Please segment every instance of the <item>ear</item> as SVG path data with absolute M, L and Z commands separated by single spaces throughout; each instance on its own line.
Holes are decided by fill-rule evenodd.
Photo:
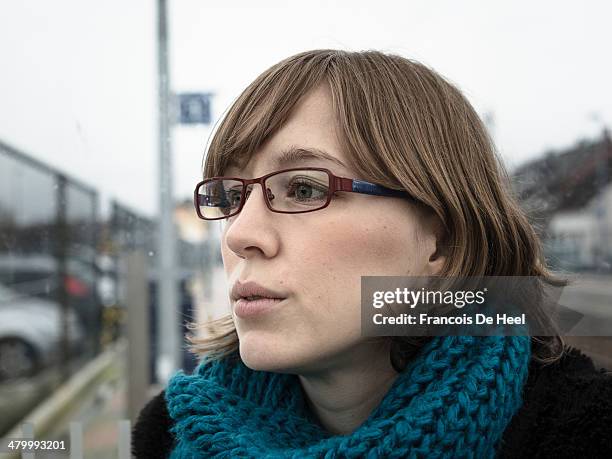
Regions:
M 423 274 L 427 276 L 435 276 L 440 274 L 447 260 L 447 251 L 444 243 L 445 237 L 445 233 L 441 223 L 436 216 L 430 216 L 424 225 L 423 230 L 425 232 L 424 241 L 424 259 L 425 264 L 423 268 Z
M 435 276 L 442 272 L 442 270 L 446 262 L 447 257 L 444 253 L 443 249 L 436 238 L 434 241 L 434 250 L 430 254 L 425 266 L 425 275 L 430 276 Z

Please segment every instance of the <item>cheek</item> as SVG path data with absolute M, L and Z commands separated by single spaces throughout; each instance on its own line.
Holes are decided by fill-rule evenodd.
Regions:
M 404 218 L 400 221 L 381 216 L 377 218 L 355 220 L 349 225 L 340 221 L 335 225 L 330 225 L 329 228 L 347 228 L 341 232 L 330 231 L 321 236 L 322 252 L 327 254 L 325 263 L 334 268 L 334 272 L 361 276 L 366 275 L 407 275 L 418 259 L 418 244 L 416 243 L 414 226 L 408 218 Z
M 223 266 L 227 277 L 231 275 L 240 259 L 234 252 L 230 250 L 228 246 L 222 241 L 221 246 L 221 251 Z
M 291 282 L 303 295 L 304 305 L 307 310 L 312 310 L 315 322 L 338 330 L 338 324 L 345 324 L 341 328 L 348 333 L 352 330 L 359 330 L 361 294 L 361 276 L 408 275 L 417 271 L 415 259 L 417 259 L 413 226 L 404 219 L 399 226 L 397 219 L 393 221 L 389 218 L 382 217 L 375 219 L 335 219 L 317 227 L 318 238 L 311 244 L 299 244 L 298 240 L 285 242 L 293 244 L 290 252 L 293 266 Z M 302 241 L 311 239 L 304 234 Z M 345 227 L 344 231 L 337 230 Z

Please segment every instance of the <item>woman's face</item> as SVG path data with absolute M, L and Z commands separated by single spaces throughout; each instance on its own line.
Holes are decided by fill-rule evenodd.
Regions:
M 360 306 L 361 276 L 432 275 L 441 267 L 441 257 L 434 256 L 436 242 L 433 234 L 419 218 L 417 212 L 407 200 L 338 191 L 328 207 L 318 211 L 300 214 L 272 213 L 266 206 L 260 185 L 255 185 L 240 214 L 225 221 L 222 240 L 222 253 L 224 266 L 230 288 L 238 281 L 242 283 L 252 281 L 286 298 L 260 314 L 240 317 L 235 314 L 235 300 L 230 302 L 239 340 L 241 358 L 251 369 L 304 374 L 322 369 L 334 362 L 341 363 L 355 357 L 355 349 L 365 342 L 360 333 Z M 323 85 L 308 94 L 296 108 L 287 122 L 251 159 L 244 168 L 229 168 L 224 175 L 253 178 L 284 168 L 307 166 L 328 168 L 337 176 L 356 178 L 337 139 L 329 89 Z M 274 162 L 281 152 L 290 148 L 313 149 L 326 152 L 332 159 L 299 159 L 280 167 Z

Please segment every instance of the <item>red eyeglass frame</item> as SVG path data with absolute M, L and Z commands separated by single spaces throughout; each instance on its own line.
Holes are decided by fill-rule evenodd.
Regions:
M 342 191 L 359 193 L 380 196 L 407 198 L 413 199 L 410 194 L 402 190 L 396 190 L 361 180 L 348 178 L 337 176 L 329 170 L 325 168 L 309 167 L 296 167 L 272 172 L 257 178 L 249 179 L 227 176 L 216 176 L 198 182 L 194 191 L 194 204 L 198 217 L 208 221 L 226 219 L 238 214 L 242 209 L 246 202 L 245 196 L 248 185 L 258 183 L 265 189 L 265 181 L 270 177 L 286 172 L 300 170 L 311 170 L 325 172 L 329 178 L 329 186 L 326 203 L 318 208 L 299 211 L 283 211 L 272 208 L 269 198 L 267 193 L 263 193 L 266 205 L 269 210 L 276 213 L 295 214 L 312 212 L 324 209 L 329 205 L 335 192 Z M 200 187 L 207 183 L 220 179 L 227 180 L 233 180 L 242 182 L 243 186 L 241 194 L 241 202 L 236 211 L 226 216 L 213 218 L 205 218 L 202 214 L 199 207 L 198 191 Z

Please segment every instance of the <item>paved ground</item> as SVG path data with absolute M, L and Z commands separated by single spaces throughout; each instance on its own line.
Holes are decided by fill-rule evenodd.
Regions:
M 118 421 L 126 419 L 126 384 L 125 380 L 120 380 L 116 386 L 109 388 L 108 393 L 104 397 L 100 399 L 99 410 L 90 414 L 89 419 L 84 423 L 83 434 L 83 448 L 85 455 L 88 459 L 105 459 L 118 457 L 119 427 Z
M 62 377 L 60 371 L 57 367 L 51 367 L 42 371 L 32 378 L 23 378 L 6 382 L 0 384 L 0 436 L 11 429 L 15 424 L 38 405 L 42 401 L 51 395 L 56 388 L 61 384 Z M 83 362 L 75 360 L 70 364 L 72 367 L 72 372 L 77 372 L 79 368 L 83 366 Z

